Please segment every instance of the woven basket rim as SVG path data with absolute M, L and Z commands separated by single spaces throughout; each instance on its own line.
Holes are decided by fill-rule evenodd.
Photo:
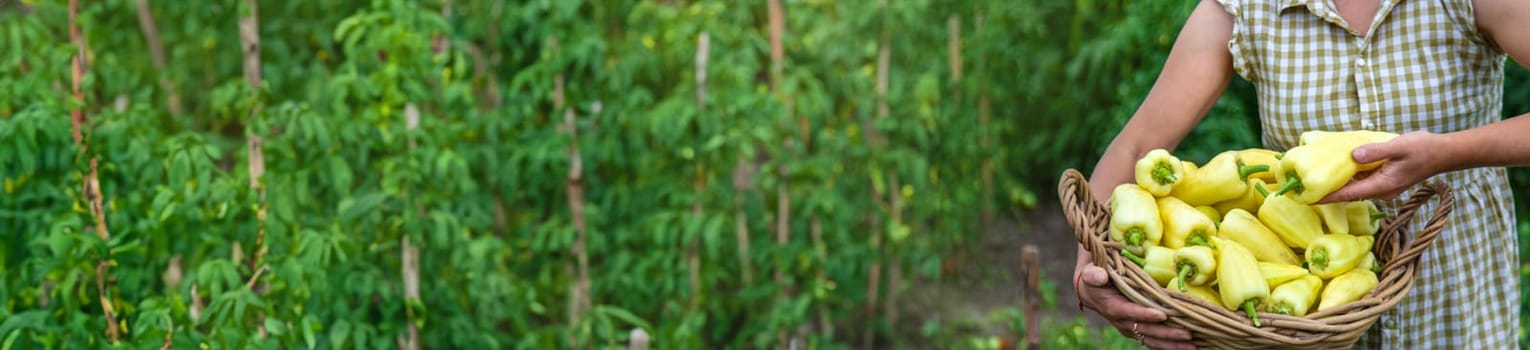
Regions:
M 1199 346 L 1236 348 L 1259 347 L 1304 348 L 1349 347 L 1386 311 L 1396 306 L 1411 288 L 1418 258 L 1442 231 L 1454 207 L 1454 196 L 1448 186 L 1437 181 L 1428 181 L 1416 187 L 1396 215 L 1384 220 L 1376 235 L 1373 251 L 1383 267 L 1378 286 L 1362 299 L 1335 308 L 1299 317 L 1259 312 L 1262 326 L 1257 327 L 1244 315 L 1162 288 L 1138 266 L 1120 255 L 1120 244 L 1108 240 L 1109 207 L 1095 200 L 1084 176 L 1077 169 L 1067 169 L 1059 182 L 1059 196 L 1063 211 L 1080 244 L 1093 255 L 1094 264 L 1106 270 L 1117 289 L 1133 302 L 1165 312 L 1168 316 L 1166 323 L 1190 330 Z M 1407 228 L 1421 206 L 1436 197 L 1439 203 L 1421 231 L 1410 237 Z

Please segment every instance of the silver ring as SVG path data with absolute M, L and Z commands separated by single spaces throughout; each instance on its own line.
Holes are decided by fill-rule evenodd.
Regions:
M 1134 339 L 1140 344 L 1144 344 L 1144 335 L 1137 330 L 1139 324 L 1138 322 L 1134 322 L 1131 330 L 1134 335 Z

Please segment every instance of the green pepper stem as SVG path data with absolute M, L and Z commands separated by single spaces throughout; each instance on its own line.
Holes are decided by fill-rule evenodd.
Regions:
M 1127 245 L 1132 246 L 1141 246 L 1143 241 L 1146 237 L 1145 230 L 1140 227 L 1134 227 L 1126 231 L 1125 238 Z
M 1254 299 L 1249 299 L 1242 303 L 1242 308 L 1252 320 L 1254 325 L 1257 327 L 1261 327 L 1262 326 L 1260 321 L 1255 310 L 1256 304 L 1260 301 L 1256 298 Z
M 1167 161 L 1161 161 L 1156 163 L 1152 171 L 1153 181 L 1161 185 L 1170 185 L 1176 183 L 1178 179 L 1174 174 L 1171 163 L 1170 165 Z
M 1286 303 L 1278 303 L 1270 308 L 1270 311 L 1278 314 L 1289 315 L 1293 315 L 1294 311 L 1292 306 Z
M 1315 249 L 1310 252 L 1313 255 L 1309 261 L 1316 269 L 1326 269 L 1328 260 L 1326 254 L 1326 250 L 1320 249 Z
M 1178 273 L 1178 286 L 1181 292 L 1188 291 L 1185 285 L 1185 281 L 1189 274 L 1191 274 L 1194 269 L 1193 264 L 1185 263 L 1180 264 L 1180 269 Z
M 1191 232 L 1193 233 L 1186 239 L 1185 246 L 1204 246 L 1214 248 L 1206 239 L 1206 234 L 1202 231 Z
M 1280 189 L 1279 189 L 1273 194 L 1280 195 L 1293 190 L 1299 194 L 1305 190 L 1300 177 L 1295 171 L 1289 171 L 1287 174 L 1287 179 Z
M 1122 249 L 1121 254 L 1127 258 L 1140 266 L 1145 267 L 1146 263 L 1144 258 L 1138 256 L 1130 251 L 1131 250 Z
M 1269 197 L 1270 193 L 1265 187 L 1265 186 L 1261 184 L 1257 184 L 1252 186 L 1264 197 Z
M 1370 218 L 1373 226 L 1378 221 L 1383 218 L 1387 217 L 1387 213 L 1377 210 L 1371 209 Z
M 1246 182 L 1251 174 L 1262 172 L 1269 171 L 1270 167 L 1267 165 L 1246 165 L 1244 166 L 1240 166 L 1239 170 L 1239 174 L 1240 178 Z
M 1284 154 L 1284 152 L 1280 152 L 1282 153 L 1278 153 L 1273 157 L 1277 160 L 1283 160 Z

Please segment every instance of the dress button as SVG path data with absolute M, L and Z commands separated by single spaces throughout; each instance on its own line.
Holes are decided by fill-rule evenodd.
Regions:
M 1361 59 L 1357 59 L 1356 62 L 1357 66 L 1363 67 L 1367 66 L 1367 61 L 1363 58 L 1359 58 Z

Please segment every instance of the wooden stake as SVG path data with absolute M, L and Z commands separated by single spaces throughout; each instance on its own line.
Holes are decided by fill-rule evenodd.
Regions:
M 264 258 L 268 248 L 265 242 L 267 228 L 266 224 L 267 210 L 263 180 L 265 163 L 263 153 L 263 139 L 261 131 L 250 128 L 247 132 L 247 147 L 249 154 L 249 172 L 251 189 L 256 193 L 256 208 L 257 234 L 251 267 L 255 272 L 250 279 L 252 290 L 258 295 L 264 292 L 266 283 L 260 282 L 258 287 L 254 284 L 266 268 Z M 240 18 L 238 22 L 240 39 L 244 62 L 244 76 L 257 101 L 249 112 L 249 119 L 253 120 L 261 114 L 262 105 L 258 100 L 261 95 L 262 75 L 262 67 L 260 51 L 258 5 L 256 0 L 245 0 L 246 4 L 249 8 L 249 16 Z M 257 326 L 261 339 L 268 336 L 264 325 L 265 315 L 260 315 L 262 322 Z
M 159 34 L 148 0 L 135 0 L 139 24 L 149 50 L 154 67 L 159 73 L 159 83 L 167 95 L 167 105 L 172 115 L 181 115 L 180 97 L 178 91 L 166 72 L 167 60 L 164 47 Z
M 71 125 L 74 141 L 78 151 L 77 157 L 89 157 L 87 161 L 88 167 L 82 181 L 82 194 L 89 207 L 94 220 L 94 230 L 99 238 L 105 241 L 110 241 L 111 235 L 105 220 L 99 183 L 97 159 L 89 154 L 89 143 L 83 135 L 88 120 L 83 107 L 86 101 L 81 85 L 88 68 L 86 44 L 79 28 L 77 19 L 79 11 L 78 0 L 70 0 L 67 13 L 70 42 L 76 49 L 76 54 L 71 61 L 71 87 L 72 97 L 76 103 L 71 109 Z M 98 297 L 103 314 L 107 321 L 106 328 L 110 342 L 116 345 L 119 341 L 119 333 L 115 310 L 108 293 L 111 282 L 110 269 L 112 259 L 109 253 L 97 263 L 94 277 L 98 291 Z
M 695 61 L 695 76 L 696 86 L 695 107 L 699 115 L 704 115 L 706 98 L 707 61 L 708 62 L 710 41 L 708 33 L 702 32 L 697 39 L 697 49 Z M 698 232 L 691 238 L 686 248 L 689 267 L 689 280 L 692 292 L 691 306 L 692 310 L 698 309 L 703 289 L 700 278 L 700 272 L 701 268 L 699 247 L 702 234 Z M 691 209 L 693 220 L 704 220 L 702 204 L 704 201 L 707 176 L 704 164 L 698 161 L 693 181 L 693 190 L 696 196 Z

